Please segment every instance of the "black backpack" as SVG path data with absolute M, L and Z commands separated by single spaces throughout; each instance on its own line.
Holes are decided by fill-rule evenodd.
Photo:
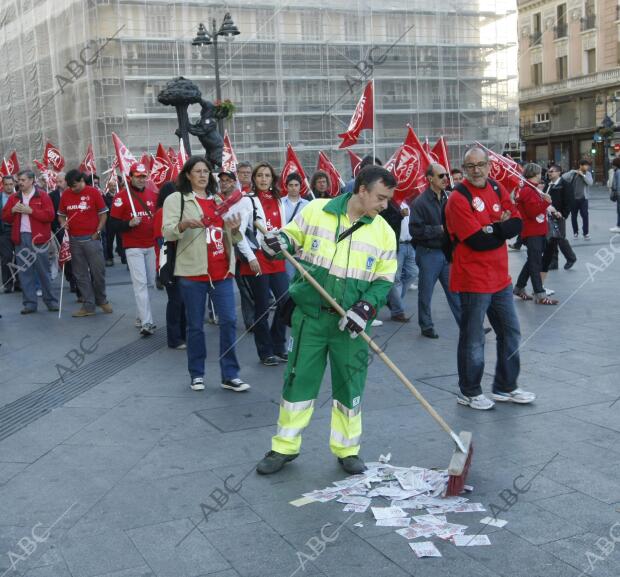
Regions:
M 452 238 L 447 229 L 445 210 L 447 203 L 445 204 L 442 210 L 442 223 L 444 230 L 444 235 L 442 241 L 442 250 L 448 262 L 452 262 L 452 255 L 455 248 L 459 241 L 456 237 Z M 475 211 L 473 204 L 473 198 L 470 192 L 462 183 L 458 183 L 453 187 L 453 192 L 457 192 L 466 197 L 473 211 Z M 488 178 L 488 182 L 496 193 L 501 205 L 501 190 L 498 184 L 495 180 Z

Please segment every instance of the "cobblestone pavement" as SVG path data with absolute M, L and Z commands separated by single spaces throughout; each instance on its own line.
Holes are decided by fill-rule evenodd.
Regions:
M 294 507 L 288 501 L 345 477 L 328 449 L 329 382 L 324 383 L 315 416 L 304 437 L 302 455 L 278 475 L 264 479 L 252 471 L 257 460 L 268 450 L 277 415 L 283 368 L 264 367 L 258 364 L 252 339 L 245 336 L 238 345 L 244 378 L 253 385 L 247 394 L 220 390 L 217 358 L 209 357 L 205 393 L 190 391 L 184 352 L 166 348 L 164 328 L 147 340 L 137 336 L 133 299 L 127 269 L 119 264 L 108 270 L 109 294 L 115 313 L 72 320 L 73 295 L 66 294 L 63 319 L 48 311 L 20 317 L 20 294 L 0 295 L 0 575 L 39 577 L 232 577 L 347 576 L 574 577 L 584 574 L 613 577 L 620 575 L 620 381 L 618 288 L 620 284 L 619 239 L 607 231 L 615 222 L 615 208 L 600 188 L 591 202 L 592 241 L 574 241 L 578 262 L 571 271 L 551 271 L 547 283 L 562 303 L 556 308 L 516 302 L 523 333 L 521 386 L 536 392 L 539 400 L 531 406 L 498 406 L 491 412 L 478 412 L 455 404 L 457 331 L 441 290 L 435 292 L 434 313 L 439 340 L 422 339 L 416 321 L 416 292 L 409 292 L 406 305 L 413 322 L 405 325 L 390 322 L 385 308 L 380 315 L 386 323 L 374 333 L 390 355 L 456 430 L 472 430 L 476 450 L 468 482 L 475 487 L 470 500 L 503 507 L 507 527 L 486 529 L 492 546 L 460 548 L 440 541 L 441 558 L 418 559 L 392 527 L 375 527 L 369 512 L 351 517 L 335 502 Z M 378 359 L 371 363 L 364 406 L 363 456 L 369 461 L 391 451 L 393 464 L 446 467 L 453 444 Z M 307 543 L 328 523 L 342 526 L 334 540 L 313 553 Z M 484 389 L 488 391 L 494 363 L 494 335 L 489 335 Z M 165 293 L 153 291 L 157 322 L 163 326 Z M 464 514 L 455 519 L 478 532 L 480 514 Z M 514 279 L 525 258 L 524 252 L 509 254 Z M 217 328 L 207 325 L 209 350 L 217 350 Z M 516 494 L 514 485 L 521 486 L 531 479 L 529 490 Z

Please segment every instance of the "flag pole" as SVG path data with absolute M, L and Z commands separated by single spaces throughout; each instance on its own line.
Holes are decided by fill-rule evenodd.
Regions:
M 375 81 L 374 76 L 372 80 L 373 110 L 373 150 L 372 148 L 373 159 L 372 164 L 375 165 L 376 151 L 376 133 L 377 129 L 376 125 L 376 121 L 375 102 L 376 98 L 375 87 Z
M 61 285 L 60 289 L 59 306 L 58 318 L 60 319 L 61 318 L 62 306 L 63 293 L 64 285 L 64 278 L 65 264 L 63 261 L 61 276 Z

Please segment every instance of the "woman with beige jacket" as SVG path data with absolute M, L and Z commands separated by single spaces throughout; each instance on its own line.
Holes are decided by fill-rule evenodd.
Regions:
M 170 195 L 164 202 L 162 232 L 166 241 L 177 241 L 176 258 L 174 272 L 186 307 L 187 327 L 187 356 L 192 390 L 204 390 L 204 373 L 207 353 L 204 330 L 204 320 L 207 294 L 213 302 L 219 319 L 221 387 L 238 392 L 248 390 L 250 386 L 239 378 L 240 369 L 235 350 L 236 338 L 236 312 L 233 285 L 235 262 L 233 243 L 240 240 L 239 230 L 240 218 L 236 215 L 226 221 L 215 211 L 218 201 L 216 180 L 210 164 L 205 158 L 194 156 L 187 161 L 180 172 L 177 182 L 178 191 Z

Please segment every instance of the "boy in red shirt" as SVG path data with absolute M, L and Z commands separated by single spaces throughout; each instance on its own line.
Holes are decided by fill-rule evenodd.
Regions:
M 105 267 L 101 237 L 101 232 L 105 226 L 108 210 L 101 194 L 96 188 L 86 185 L 84 174 L 75 169 L 69 171 L 65 177 L 68 188 L 63 192 L 59 202 L 58 213 L 60 225 L 68 231 L 70 240 L 72 271 L 75 276 L 83 302 L 82 307 L 73 313 L 73 317 L 93 316 L 97 305 L 106 313 L 113 313 L 112 306 L 107 302 L 105 280 Z
M 157 200 L 157 192 L 147 183 L 148 171 L 142 163 L 133 163 L 130 168 L 128 185 L 129 192 L 124 187 L 115 195 L 111 209 L 112 229 L 121 235 L 132 282 L 137 308 L 137 317 L 136 324 L 143 336 L 152 335 L 156 328 L 152 316 L 148 288 L 154 286 L 156 273 L 153 228 L 153 221 Z
M 485 411 L 494 407 L 494 402 L 484 395 L 480 385 L 484 370 L 484 317 L 488 317 L 497 338 L 497 358 L 492 397 L 496 402 L 532 403 L 536 395 L 518 388 L 520 328 L 514 305 L 511 282 L 508 272 L 507 239 L 515 236 L 521 231 L 521 219 L 507 192 L 498 184 L 488 180 L 489 160 L 483 149 L 473 147 L 466 152 L 463 163 L 467 178 L 451 192 L 446 207 L 446 224 L 448 232 L 455 246 L 450 274 L 450 290 L 461 294 L 461 317 L 457 359 L 460 393 L 457 397 L 457 403 Z

